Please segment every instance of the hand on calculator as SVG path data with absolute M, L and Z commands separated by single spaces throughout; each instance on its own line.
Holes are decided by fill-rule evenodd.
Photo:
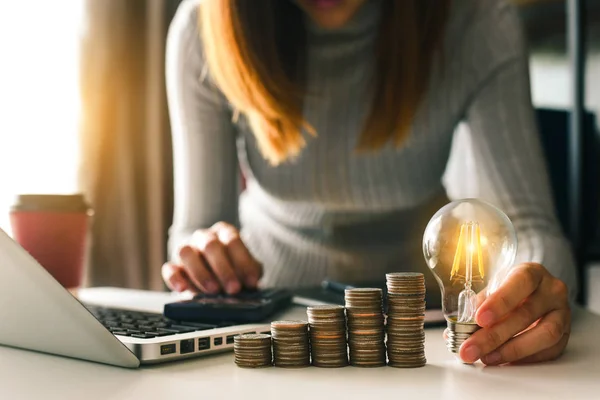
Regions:
M 178 260 L 164 264 L 162 268 L 162 277 L 171 290 L 199 292 L 213 294 L 224 292 L 234 295 L 244 289 L 256 289 L 258 281 L 262 276 L 262 266 L 251 254 L 240 238 L 238 230 L 233 226 L 223 222 L 219 222 L 208 229 L 196 231 L 188 244 L 181 247 L 178 253 Z

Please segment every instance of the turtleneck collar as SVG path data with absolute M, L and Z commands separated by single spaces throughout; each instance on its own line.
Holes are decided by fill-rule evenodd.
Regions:
M 337 29 L 326 29 L 316 24 L 306 13 L 304 17 L 309 37 L 318 40 L 341 39 L 353 37 L 375 32 L 379 24 L 383 6 L 383 0 L 367 0 L 360 8 L 353 17 L 347 24 Z

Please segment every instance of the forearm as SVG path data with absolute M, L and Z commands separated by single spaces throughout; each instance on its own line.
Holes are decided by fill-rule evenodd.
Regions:
M 544 265 L 552 275 L 562 280 L 569 287 L 571 299 L 577 295 L 577 280 L 575 263 L 567 240 L 562 233 L 554 211 L 555 208 L 544 154 L 531 101 L 527 54 L 515 9 L 504 4 L 493 16 L 488 33 L 484 27 L 479 28 L 490 38 L 489 48 L 501 48 L 506 52 L 489 52 L 487 62 L 481 62 L 488 67 L 482 70 L 474 90 L 472 101 L 466 114 L 471 133 L 475 165 L 476 195 L 488 200 L 503 210 L 514 224 L 519 239 L 517 262 L 535 262 Z
M 563 281 L 567 286 L 569 290 L 569 299 L 574 302 L 578 292 L 578 278 L 575 266 L 575 262 L 570 245 L 566 239 L 561 235 L 554 235 L 547 232 L 532 230 L 519 232 L 518 237 L 519 245 L 516 260 L 516 264 L 524 262 L 534 262 L 542 264 L 553 276 Z
M 196 2 L 183 2 L 171 24 L 167 41 L 166 72 L 167 94 L 172 132 L 174 176 L 174 210 L 173 223 L 169 231 L 169 254 L 173 258 L 179 247 L 187 241 L 195 230 L 209 227 L 220 220 L 233 224 L 237 223 L 238 166 L 236 150 L 236 132 L 231 120 L 231 113 L 223 96 L 211 82 L 205 71 L 202 44 L 198 32 Z
M 233 225 L 237 225 L 238 184 L 237 161 L 231 142 L 226 140 L 217 140 L 208 142 L 200 135 L 180 135 L 173 137 L 174 155 L 174 208 L 173 223 L 169 231 L 169 254 L 173 256 L 179 247 L 186 242 L 195 230 L 207 228 L 220 221 L 224 221 Z

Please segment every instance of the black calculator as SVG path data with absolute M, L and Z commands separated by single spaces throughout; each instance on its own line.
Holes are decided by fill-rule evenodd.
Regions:
M 247 323 L 262 322 L 274 313 L 283 309 L 290 305 L 292 300 L 292 292 L 282 288 L 276 288 L 252 291 L 245 291 L 235 295 L 220 294 L 216 295 L 200 294 L 191 299 L 167 304 L 164 307 L 164 316 L 170 319 L 182 321 L 194 321 L 198 322 L 209 321 L 215 322 L 228 321 L 239 323 Z

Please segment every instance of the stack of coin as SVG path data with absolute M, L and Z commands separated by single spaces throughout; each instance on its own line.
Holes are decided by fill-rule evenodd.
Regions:
M 425 295 L 425 282 L 423 274 L 419 273 L 386 273 L 387 289 L 387 350 L 389 365 L 393 367 L 406 368 L 423 367 L 426 363 L 424 348 L 424 342 L 425 338 L 424 329 Z
M 246 334 L 242 335 L 238 335 L 234 337 L 234 352 L 235 362 L 239 367 L 250 368 L 258 368 L 272 366 L 271 336 L 266 334 Z
M 271 334 L 273 341 L 273 359 L 275 367 L 292 368 L 310 367 L 310 353 L 308 333 L 308 323 L 303 321 L 275 321 L 271 323 Z
M 310 329 L 310 340 L 312 360 L 312 364 L 317 367 L 327 367 L 331 368 L 348 366 L 348 361 L 346 331 L 346 324 L 345 311 L 343 306 L 330 306 L 325 305 L 308 307 L 307 312 Z
M 345 300 L 347 315 L 348 338 L 350 362 L 351 365 L 359 367 L 378 367 L 386 365 L 385 333 L 382 297 L 382 290 L 371 288 L 355 288 L 345 290 Z

